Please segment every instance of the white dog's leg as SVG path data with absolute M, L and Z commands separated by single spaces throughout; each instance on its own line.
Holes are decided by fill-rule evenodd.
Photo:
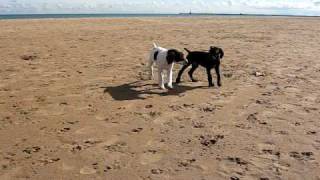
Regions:
M 154 63 L 152 59 L 150 58 L 152 57 L 150 57 L 148 65 L 149 74 L 149 78 L 151 81 L 154 77 L 153 70 L 153 65 Z
M 154 77 L 153 69 L 153 65 L 151 65 L 150 68 L 149 78 L 151 81 Z
M 166 89 L 164 85 L 164 80 L 163 77 L 164 79 L 163 74 L 163 70 L 162 69 L 158 69 L 158 77 L 159 85 L 161 89 Z
M 167 73 L 168 83 L 168 87 L 172 89 L 173 87 L 172 83 L 172 79 L 173 77 L 172 78 L 173 74 L 172 70 L 173 72 L 173 67 L 169 67 L 171 68 L 168 68 Z

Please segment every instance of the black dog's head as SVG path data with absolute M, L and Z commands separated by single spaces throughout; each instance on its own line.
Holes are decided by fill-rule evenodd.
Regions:
M 171 49 L 169 50 L 168 50 L 166 59 L 167 59 L 168 64 L 172 64 L 173 62 L 180 63 L 187 63 L 187 60 L 185 58 L 183 53 L 175 49 Z
M 209 52 L 211 54 L 217 58 L 222 59 L 224 55 L 224 51 L 220 48 L 218 47 L 211 46 Z

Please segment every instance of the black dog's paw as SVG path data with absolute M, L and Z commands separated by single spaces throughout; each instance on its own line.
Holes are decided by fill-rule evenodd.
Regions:
M 182 81 L 180 79 L 176 79 L 176 84 L 178 84 Z
M 209 87 L 214 87 L 214 84 L 209 84 Z
M 218 86 L 221 87 L 223 85 L 220 83 L 218 83 Z

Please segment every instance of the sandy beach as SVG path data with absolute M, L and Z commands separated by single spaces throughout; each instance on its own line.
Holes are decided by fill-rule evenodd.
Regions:
M 93 19 L 0 20 L 0 180 L 44 179 L 71 180 L 87 179 L 108 180 L 288 180 L 320 180 L 320 43 L 320 18 L 254 17 L 190 17 L 188 18 L 117 18 Z M 172 90 L 166 91 L 158 89 L 156 80 L 148 80 L 148 73 L 146 69 L 147 60 L 153 41 L 166 48 L 177 48 L 181 50 L 186 47 L 192 50 L 206 50 L 211 46 L 221 46 L 225 53 L 221 68 L 222 74 L 222 87 L 208 88 L 205 70 L 201 67 L 194 73 L 199 82 L 191 83 L 185 71 L 181 83 Z M 174 78 L 182 65 L 175 65 Z

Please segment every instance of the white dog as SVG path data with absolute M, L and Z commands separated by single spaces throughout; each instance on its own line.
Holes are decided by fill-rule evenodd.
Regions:
M 169 88 L 173 88 L 172 83 L 172 78 L 173 74 L 172 70 L 173 70 L 174 63 L 177 63 L 182 62 L 187 63 L 187 61 L 184 57 L 183 53 L 175 49 L 168 49 L 170 50 L 157 46 L 154 42 L 153 46 L 154 45 L 153 49 L 151 51 L 149 60 L 150 78 L 151 80 L 154 76 L 153 72 L 153 68 L 154 64 L 156 64 L 158 68 L 158 79 L 159 85 L 162 89 L 166 89 L 164 85 L 164 71 L 167 71 L 168 84 L 167 84 Z

